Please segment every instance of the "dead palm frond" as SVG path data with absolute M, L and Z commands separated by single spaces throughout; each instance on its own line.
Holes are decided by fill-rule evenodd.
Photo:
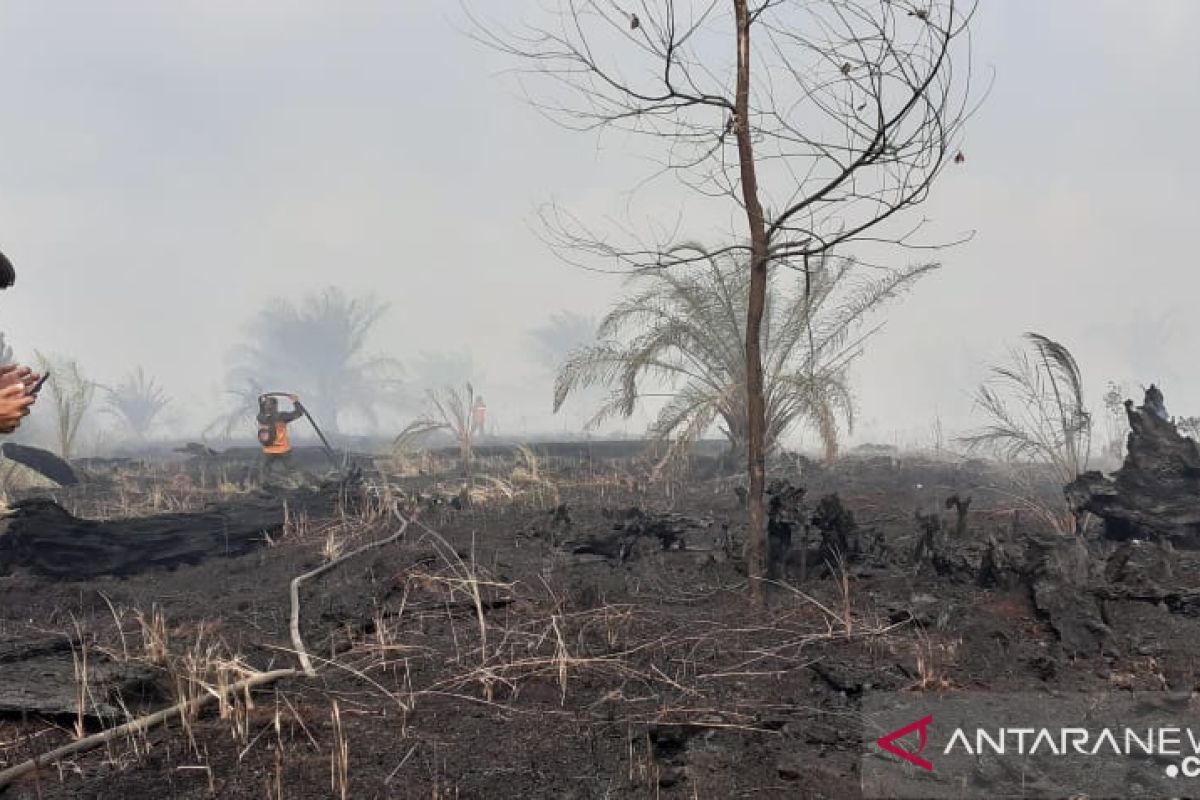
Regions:
M 600 323 L 595 344 L 575 351 L 559 369 L 553 402 L 556 412 L 571 393 L 590 386 L 608 386 L 609 394 L 590 420 L 593 427 L 615 416 L 630 417 L 644 397 L 643 386 L 648 382 L 669 387 L 668 399 L 651 425 L 652 436 L 670 443 L 667 455 L 678 455 L 715 424 L 735 449 L 744 449 L 747 438 L 745 335 L 750 271 L 730 257 L 713 257 L 695 244 L 680 246 L 676 255 L 695 255 L 694 267 L 640 272 L 629 278 L 633 291 L 613 307 Z M 828 257 L 809 265 L 808 277 L 775 264 L 762 331 L 768 450 L 774 447 L 787 432 L 804 422 L 813 425 L 830 459 L 837 453 L 842 421 L 848 430 L 853 424 L 853 401 L 847 380 L 847 369 L 875 329 L 866 325 L 869 315 L 939 265 L 926 263 L 903 270 L 880 271 L 874 279 L 861 278 L 862 267 L 853 260 Z
M 413 421 L 400 432 L 393 442 L 393 449 L 399 452 L 409 450 L 423 442 L 429 435 L 439 431 L 448 431 L 459 444 L 460 457 L 464 471 L 469 471 L 473 451 L 472 416 L 476 396 L 472 384 L 468 382 L 462 390 L 447 386 L 439 390 L 426 392 L 430 408 L 426 415 Z

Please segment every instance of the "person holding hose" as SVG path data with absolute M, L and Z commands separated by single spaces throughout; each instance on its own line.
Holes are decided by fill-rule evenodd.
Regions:
M 289 439 L 287 425 L 305 415 L 297 395 L 291 393 L 288 397 L 294 406 L 290 412 L 280 411 L 277 397 L 262 394 L 259 398 L 259 412 L 257 416 L 259 442 L 263 449 L 263 457 L 260 468 L 260 485 L 266 486 L 272 475 L 279 469 L 290 471 L 292 448 Z

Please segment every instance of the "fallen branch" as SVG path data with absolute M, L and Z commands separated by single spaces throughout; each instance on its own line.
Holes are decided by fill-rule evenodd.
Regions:
M 294 677 L 315 677 L 316 673 L 299 631 L 300 607 L 299 588 L 304 582 L 317 578 L 358 555 L 394 542 L 404 535 L 410 520 L 396 513 L 401 523 L 400 528 L 390 536 L 368 544 L 293 579 L 290 585 L 291 609 L 290 633 L 294 650 L 300 662 L 300 668 L 286 668 L 256 674 L 225 687 L 223 691 L 211 691 L 194 699 L 182 702 L 154 713 L 80 739 L 30 759 L 0 772 L 0 792 L 22 776 L 55 763 L 66 757 L 89 751 L 128 734 L 139 733 L 182 716 L 195 714 L 214 701 L 272 684 L 282 679 Z
M 401 538 L 405 534 L 410 520 L 396 513 L 401 522 L 399 529 L 389 537 L 369 543 L 323 565 L 298 576 L 291 581 L 290 588 L 291 609 L 290 632 L 293 647 L 306 677 L 316 677 L 316 672 L 300 634 L 300 604 L 299 591 L 301 584 L 321 576 L 350 559 L 369 551 L 387 545 Z
M 265 686 L 284 678 L 301 676 L 304 672 L 295 668 L 287 668 L 257 674 L 228 686 L 223 693 L 207 693 L 191 700 L 180 703 L 149 715 L 77 740 L 61 747 L 54 749 L 0 772 L 0 792 L 24 775 L 76 754 L 89 751 L 128 734 L 138 733 L 186 714 L 194 714 L 219 698 Z

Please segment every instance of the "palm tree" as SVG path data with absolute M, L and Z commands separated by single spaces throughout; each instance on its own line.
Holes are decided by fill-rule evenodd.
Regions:
M 991 419 L 991 424 L 962 440 L 970 447 L 994 449 L 1010 460 L 1024 458 L 1051 464 L 1065 485 L 1086 470 L 1090 455 L 1092 417 L 1084 401 L 1081 373 L 1077 362 L 1065 346 L 1040 334 L 1031 332 L 1024 335 L 1033 353 L 1013 352 L 1010 365 L 991 367 L 991 380 L 980 386 L 976 398 L 978 404 Z
M 677 456 L 716 422 L 735 452 L 744 452 L 749 438 L 744 335 L 749 297 L 749 271 L 729 257 L 713 257 L 697 245 L 685 245 L 695 256 L 695 267 L 640 271 L 629 278 L 635 290 L 602 319 L 595 344 L 576 351 L 561 368 L 555 385 L 554 406 L 556 411 L 574 390 L 596 384 L 610 387 L 610 395 L 591 419 L 592 427 L 610 416 L 630 416 L 645 396 L 640 385 L 649 379 L 672 389 L 651 427 L 652 436 L 671 443 L 667 456 Z M 847 368 L 876 327 L 866 328 L 867 317 L 887 300 L 898 295 L 938 265 L 924 264 L 901 270 L 882 270 L 871 280 L 860 277 L 864 269 L 855 260 L 828 257 L 809 264 L 808 278 L 780 264 L 774 265 L 762 333 L 768 450 L 777 446 L 784 434 L 803 421 L 815 426 L 828 459 L 836 456 L 840 436 L 839 417 L 849 429 L 853 422 L 853 403 L 847 382 Z
M 472 413 L 476 403 L 476 393 L 471 383 L 467 382 L 462 391 L 448 385 L 438 390 L 427 390 L 426 395 L 430 408 L 425 415 L 411 423 L 397 435 L 393 443 L 394 449 L 400 452 L 409 449 L 433 433 L 439 431 L 448 431 L 459 445 L 461 465 L 464 473 L 469 474 L 473 451 L 473 436 Z
M 58 455 L 68 461 L 74 454 L 77 437 L 84 418 L 93 401 L 96 384 L 85 377 L 78 361 L 67 357 L 45 355 L 34 351 L 40 374 L 47 376 L 42 402 L 48 399 L 54 416 Z
M 228 424 L 254 415 L 258 394 L 265 390 L 296 392 L 304 399 L 306 406 L 322 416 L 331 432 L 337 432 L 344 417 L 355 412 L 374 425 L 379 405 L 397 394 L 399 363 L 394 359 L 367 353 L 369 335 L 388 308 L 371 297 L 352 299 L 338 288 L 329 288 L 318 294 L 309 295 L 298 305 L 285 300 L 274 300 L 258 313 L 247 326 L 248 341 L 234 352 L 234 365 L 228 377 L 237 408 L 221 419 Z
M 132 372 L 116 387 L 101 387 L 106 395 L 105 410 L 118 419 L 139 439 L 145 439 L 149 431 L 171 401 L 153 378 L 147 378 L 141 366 Z
M 975 401 L 990 419 L 990 424 L 961 440 L 971 449 L 994 451 L 1010 461 L 1022 460 L 1051 466 L 1058 485 L 1066 485 L 1087 469 L 1090 456 L 1093 418 L 1085 403 L 1081 371 L 1074 357 L 1065 346 L 1041 334 L 1025 333 L 1030 352 L 1012 352 L 1009 365 L 992 366 L 990 379 L 979 387 Z M 1030 507 L 1063 531 L 1078 530 L 1078 523 L 1067 507 L 1046 508 L 1030 489 L 1025 499 Z

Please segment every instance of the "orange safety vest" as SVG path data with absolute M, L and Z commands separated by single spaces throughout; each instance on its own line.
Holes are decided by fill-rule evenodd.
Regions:
M 275 455 L 281 455 L 290 452 L 292 448 L 289 441 L 287 429 L 287 423 L 283 421 L 276 421 L 274 424 L 274 441 L 268 445 L 264 445 L 263 449 L 264 453 Z

